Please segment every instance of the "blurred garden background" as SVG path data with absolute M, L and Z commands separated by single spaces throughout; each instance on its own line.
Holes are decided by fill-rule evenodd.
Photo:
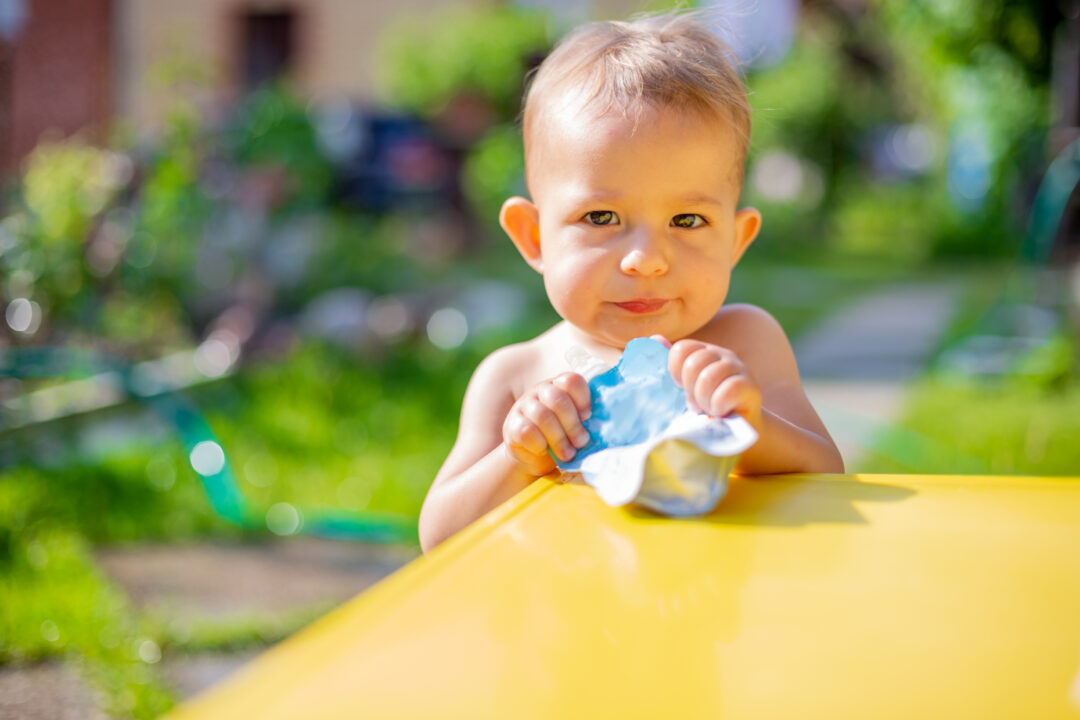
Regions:
M 453 442 L 462 393 L 475 365 L 495 347 L 531 337 L 555 321 L 539 280 L 500 233 L 496 214 L 505 196 L 525 193 L 517 118 L 524 78 L 562 33 L 581 21 L 667 7 L 620 0 L 585 2 L 242 0 L 0 0 L 0 515 L 0 688 L 39 668 L 61 668 L 84 715 L 156 717 L 189 691 L 169 670 L 169 660 L 261 648 L 316 617 L 356 588 L 220 612 L 185 612 L 143 596 L 124 569 L 141 548 L 153 549 L 146 563 L 186 572 L 168 549 L 210 544 L 219 554 L 259 546 L 282 549 L 281 536 L 316 535 L 363 541 L 313 550 L 352 571 L 349 557 L 372 557 L 383 573 L 415 554 L 415 519 L 427 488 Z M 731 300 L 757 303 L 774 314 L 792 336 L 810 393 L 845 451 L 849 472 L 1080 474 L 1078 343 L 1080 231 L 1073 188 L 1080 173 L 1080 3 L 1073 0 L 716 0 L 717 26 L 741 53 L 755 116 L 743 200 L 764 212 L 763 233 L 735 272 Z M 18 711 L 35 718 L 33 691 L 26 691 Z M 282 586 L 310 582 L 298 571 L 275 581 Z M 396 547 L 390 555 L 365 555 L 367 545 Z

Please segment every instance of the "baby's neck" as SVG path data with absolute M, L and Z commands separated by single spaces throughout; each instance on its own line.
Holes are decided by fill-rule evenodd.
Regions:
M 588 334 L 568 322 L 564 321 L 557 326 L 559 343 L 563 355 L 571 346 L 578 345 L 588 353 L 608 366 L 613 366 L 618 360 L 622 354 L 625 346 L 618 346 L 607 343 Z

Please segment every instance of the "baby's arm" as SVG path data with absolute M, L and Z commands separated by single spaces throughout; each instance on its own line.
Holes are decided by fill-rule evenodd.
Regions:
M 582 375 L 567 373 L 538 384 L 515 399 L 512 389 L 515 376 L 520 372 L 520 360 L 510 348 L 495 352 L 477 367 L 464 398 L 457 441 L 432 484 L 420 513 L 419 534 L 422 548 L 426 552 L 556 467 L 547 450 L 549 446 L 563 459 L 568 459 L 590 439 L 580 421 L 589 414 L 589 389 Z
M 725 308 L 719 320 L 708 327 L 699 339 L 686 339 L 675 343 L 669 356 L 669 369 L 678 383 L 685 388 L 690 406 L 720 417 L 732 412 L 742 415 L 759 433 L 759 441 L 741 456 L 735 468 L 736 473 L 747 475 L 805 472 L 843 472 L 843 461 L 830 436 L 803 392 L 793 352 L 781 327 L 767 312 L 753 306 L 737 305 Z

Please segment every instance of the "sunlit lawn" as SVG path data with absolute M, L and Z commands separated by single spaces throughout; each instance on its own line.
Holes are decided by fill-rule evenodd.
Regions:
M 994 377 L 969 377 L 938 365 L 912 385 L 899 419 L 878 437 L 873 455 L 863 462 L 862 469 L 868 472 L 1046 475 L 1080 477 L 1080 373 L 1077 351 L 1080 344 L 1067 316 L 1059 330 L 1045 343 L 1019 360 L 1014 373 Z M 1030 269 L 1007 264 L 973 265 L 956 272 L 961 290 L 958 313 L 941 343 L 938 356 L 968 336 L 996 332 L 993 311 L 1004 303 L 1034 303 L 1036 296 L 1061 292 L 1048 277 Z
M 1065 384 L 1043 387 L 1022 383 L 978 384 L 954 382 L 943 378 L 931 378 L 920 382 L 913 391 L 904 414 L 898 423 L 879 438 L 876 454 L 864 462 L 864 471 L 871 472 L 1049 475 L 1080 477 L 1080 449 L 1076 446 L 1080 433 L 1080 384 L 1073 380 Z

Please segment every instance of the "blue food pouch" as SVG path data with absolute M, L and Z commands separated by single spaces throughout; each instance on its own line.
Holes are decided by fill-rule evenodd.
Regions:
M 592 410 L 584 424 L 591 441 L 568 462 L 556 461 L 564 472 L 579 472 L 607 504 L 617 506 L 632 502 L 671 516 L 692 516 L 710 512 L 727 492 L 729 474 L 739 455 L 757 441 L 757 433 L 743 418 L 733 415 L 719 419 L 689 410 L 685 391 L 677 385 L 668 370 L 668 347 L 651 338 L 637 338 L 628 343 L 617 365 L 589 380 Z M 580 354 L 572 363 L 581 366 Z

